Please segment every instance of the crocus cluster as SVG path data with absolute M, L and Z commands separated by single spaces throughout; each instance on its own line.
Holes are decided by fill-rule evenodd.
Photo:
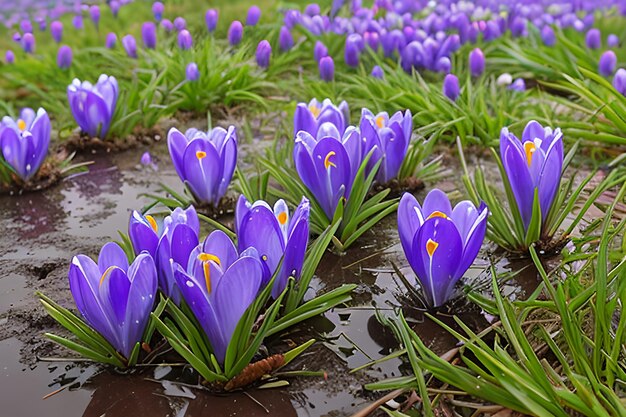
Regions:
M 118 84 L 115 77 L 102 74 L 95 85 L 87 81 L 82 82 L 78 79 L 74 79 L 67 89 L 68 100 L 72 114 L 77 123 L 83 132 L 90 136 L 95 137 L 105 138 L 108 132 L 115 111 L 118 95 Z

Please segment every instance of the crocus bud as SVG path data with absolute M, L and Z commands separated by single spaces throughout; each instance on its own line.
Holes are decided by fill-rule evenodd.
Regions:
M 459 81 L 457 77 L 453 74 L 449 74 L 444 78 L 443 87 L 443 94 L 451 100 L 456 101 L 460 93 Z
M 152 10 L 154 18 L 157 22 L 161 21 L 164 9 L 164 6 L 162 2 L 158 1 L 152 4 Z
M 240 21 L 235 20 L 231 24 L 228 31 L 227 37 L 230 45 L 233 46 L 237 45 L 241 42 L 243 34 L 243 27 Z
M 98 5 L 92 5 L 89 9 L 90 18 L 96 27 L 97 28 L 98 28 L 100 19 L 100 9 Z
M 447 57 L 442 57 L 437 60 L 437 61 L 435 65 L 435 71 L 447 74 L 451 71 L 451 62 L 449 58 Z
M 178 37 L 178 43 L 179 47 L 183 50 L 187 50 L 191 48 L 193 44 L 193 42 L 192 37 L 189 31 L 185 29 L 184 29 L 179 32 Z
M 57 64 L 59 68 L 64 69 L 71 67 L 73 55 L 72 50 L 69 46 L 63 45 L 58 49 L 57 60 Z
M 312 4 L 308 4 L 305 8 L 304 14 L 309 16 L 312 17 L 320 14 L 321 10 L 319 5 L 314 3 L 310 3 Z
M 282 26 L 280 30 L 279 37 L 279 47 L 281 51 L 286 52 L 290 50 L 293 46 L 294 45 L 294 41 L 292 36 L 289 30 L 286 26 Z
M 168 19 L 164 19 L 160 22 L 160 25 L 167 33 L 171 32 L 174 28 L 174 27 L 173 23 L 169 20 Z
M 379 66 L 377 65 L 372 69 L 371 76 L 375 78 L 382 79 L 384 78 L 384 74 L 382 68 Z
M 119 1 L 115 0 L 112 0 L 109 4 L 109 6 L 114 17 L 117 17 L 119 12 L 120 6 L 120 5 Z
M 214 32 L 216 28 L 218 20 L 218 11 L 215 9 L 208 9 L 205 15 L 205 20 L 207 28 L 210 33 Z
M 189 81 L 193 81 L 191 82 L 198 80 L 199 76 L 199 72 L 197 64 L 195 62 L 189 63 L 186 68 L 186 79 Z
M 156 47 L 157 39 L 156 27 L 155 23 L 151 22 L 145 22 L 142 26 L 142 39 L 144 44 L 146 48 L 153 49 Z
M 517 17 L 513 19 L 513 20 L 510 27 L 511 33 L 514 37 L 517 37 L 526 36 L 527 32 L 527 21 L 525 18 L 521 17 Z
M 377 51 L 380 45 L 380 36 L 378 32 L 365 32 L 364 37 L 364 39 L 366 43 L 373 51 Z
M 585 40 L 587 47 L 591 49 L 599 49 L 601 46 L 601 33 L 599 29 L 593 28 L 588 31 L 586 35 Z
M 499 86 L 506 86 L 510 85 L 513 81 L 511 74 L 507 73 L 503 73 L 497 78 L 496 83 Z
M 33 34 L 31 33 L 25 33 L 23 37 L 22 38 L 22 44 L 23 50 L 27 53 L 33 53 L 35 49 L 35 38 Z
M 484 72 L 485 66 L 485 57 L 483 51 L 479 48 L 475 48 L 470 52 L 469 57 L 469 65 L 471 74 L 475 77 L 479 77 Z
M 319 64 L 319 68 L 320 78 L 324 81 L 329 82 L 334 79 L 334 62 L 331 56 L 325 56 L 320 59 Z
M 5 60 L 7 64 L 13 64 L 15 60 L 15 55 L 13 51 L 11 50 L 7 50 L 5 54 Z
M 22 38 L 22 36 L 19 32 L 15 32 L 12 36 L 12 40 L 15 42 L 21 42 Z
M 51 35 L 55 42 L 59 43 L 62 39 L 63 29 L 63 23 L 57 20 L 51 23 L 50 28 Z
M 153 164 L 152 158 L 150 153 L 147 151 L 142 154 L 142 155 L 140 159 L 140 163 L 145 166 L 148 166 Z
M 619 69 L 618 69 L 613 79 L 613 85 L 616 90 L 621 94 L 626 97 L 626 70 L 622 68 L 621 68 Z
M 541 33 L 541 38 L 543 42 L 546 46 L 554 46 L 556 42 L 556 37 L 554 31 L 551 26 L 547 25 L 546 25 L 542 28 Z
M 246 22 L 247 27 L 248 26 L 254 26 L 259 22 L 261 15 L 261 11 L 259 7 L 255 5 L 252 5 L 248 10 Z
M 269 66 L 272 49 L 270 44 L 267 40 L 263 40 L 258 43 L 256 54 L 256 61 L 258 66 L 262 68 L 266 68 Z
M 359 62 L 360 50 L 359 46 L 358 41 L 355 37 L 361 37 L 358 35 L 349 35 L 347 39 L 346 38 L 345 51 L 344 58 L 347 65 L 354 68 L 359 66 Z
M 117 41 L 117 37 L 115 33 L 111 32 L 107 34 L 105 44 L 106 48 L 111 49 L 114 47 L 115 47 Z
M 607 43 L 608 47 L 612 48 L 620 46 L 619 45 L 619 40 L 618 36 L 614 34 L 610 34 L 607 38 Z
M 83 23 L 83 19 L 81 15 L 75 15 L 73 18 L 72 23 L 75 29 L 80 30 L 82 30 L 84 26 Z
M 328 56 L 328 50 L 326 46 L 320 41 L 316 41 L 314 48 L 314 57 L 315 61 L 319 63 L 322 57 Z
M 25 19 L 21 21 L 19 26 L 20 30 L 24 33 L 32 33 L 33 31 L 32 23 L 27 19 Z
M 179 16 L 174 19 L 174 26 L 176 29 L 176 30 L 180 32 L 186 28 L 186 23 L 185 19 Z
M 122 44 L 128 56 L 132 58 L 137 58 L 136 41 L 134 37 L 132 35 L 128 34 L 122 38 Z
M 522 92 L 526 90 L 526 87 L 524 79 L 520 78 L 518 78 L 512 82 L 508 88 L 511 90 L 518 91 Z
M 603 76 L 607 77 L 613 74 L 616 68 L 617 60 L 616 54 L 613 51 L 609 50 L 604 52 L 601 56 L 599 60 L 598 68 L 598 72 Z

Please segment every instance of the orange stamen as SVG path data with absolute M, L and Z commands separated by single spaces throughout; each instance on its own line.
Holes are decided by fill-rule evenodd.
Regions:
M 431 239 L 428 239 L 427 243 L 426 244 L 426 249 L 429 256 L 430 257 L 432 258 L 433 255 L 437 248 L 438 248 L 439 244 Z
M 27 130 L 26 129 L 26 123 L 23 119 L 19 119 L 17 122 L 18 129 L 21 131 Z
M 202 151 L 197 151 L 196 154 L 197 159 L 200 160 L 201 160 L 206 157 L 206 152 Z
M 115 266 L 113 265 L 109 267 L 108 267 L 102 275 L 99 283 L 100 287 L 102 285 L 105 279 L 110 273 Z
M 530 167 L 532 160 L 532 156 L 533 154 L 536 150 L 536 146 L 534 142 L 528 141 L 523 144 L 526 156 L 528 166 Z
M 220 259 L 216 256 L 211 254 L 204 253 L 200 253 L 197 258 L 199 261 L 203 262 L 203 269 L 205 280 L 206 285 L 208 293 L 210 294 L 212 290 L 211 286 L 210 265 L 209 261 L 214 261 L 217 265 L 221 265 Z
M 383 128 L 384 126 L 384 117 L 382 116 L 378 116 L 375 121 L 378 128 Z
M 148 222 L 152 228 L 155 232 L 158 232 L 158 226 L 156 220 L 150 215 L 146 215 L 145 217 Z
M 439 211 L 435 211 L 429 215 L 426 220 L 431 219 L 429 218 L 440 217 L 446 219 L 449 217 L 444 213 Z
M 317 119 L 321 112 L 321 109 L 318 107 L 314 105 L 310 105 L 309 108 L 309 110 L 315 119 Z
M 277 218 L 280 224 L 283 225 L 287 222 L 287 213 L 285 212 L 280 212 L 277 216 Z
M 335 167 L 337 166 L 332 162 L 331 163 L 330 158 L 336 154 L 334 151 L 330 151 L 326 156 L 324 160 L 324 165 L 327 170 L 330 166 Z

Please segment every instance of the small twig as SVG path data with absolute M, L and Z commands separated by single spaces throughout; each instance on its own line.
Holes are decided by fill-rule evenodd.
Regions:
M 265 410 L 266 414 L 270 414 L 270 411 L 259 401 L 246 391 L 243 391 L 244 394 L 259 406 Z
M 407 390 L 403 389 L 398 389 L 393 391 L 362 409 L 351 416 L 352 417 L 366 417 L 375 411 L 382 405 L 404 393 Z

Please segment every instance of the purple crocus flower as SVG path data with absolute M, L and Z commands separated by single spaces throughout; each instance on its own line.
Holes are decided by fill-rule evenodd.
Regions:
M 137 57 L 137 50 L 136 41 L 133 35 L 128 34 L 122 38 L 122 44 L 127 54 L 130 58 L 136 59 Z
M 316 41 L 314 48 L 314 57 L 315 61 L 319 63 L 320 60 L 324 57 L 328 56 L 328 50 L 326 46 L 320 41 Z
M 20 31 L 24 33 L 32 33 L 33 31 L 33 29 L 31 21 L 27 19 L 25 19 L 21 21 L 19 25 Z
M 267 40 L 263 40 L 259 42 L 257 47 L 255 56 L 256 58 L 257 65 L 262 68 L 266 68 L 269 67 L 271 54 L 272 50 L 271 46 Z
M 289 29 L 285 26 L 282 26 L 279 33 L 279 47 L 281 51 L 285 52 L 290 51 L 294 44 L 294 40 Z
M 191 35 L 189 31 L 185 29 L 182 29 L 178 34 L 178 46 L 183 50 L 190 50 L 193 45 L 193 40 Z
M 288 208 L 283 199 L 279 200 L 275 203 L 273 208 L 267 203 L 261 200 L 249 203 L 243 195 L 239 198 L 236 211 L 236 228 L 239 252 L 243 252 L 250 247 L 254 247 L 257 251 L 264 269 L 264 274 L 262 286 L 266 285 L 276 271 L 282 259 L 283 263 L 272 288 L 272 295 L 275 299 L 280 295 L 286 286 L 289 278 L 299 279 L 302 270 L 309 234 L 309 201 L 303 197 L 299 205 L 290 218 Z
M 619 68 L 615 74 L 614 78 L 613 79 L 613 86 L 618 92 L 624 96 L 626 96 L 626 69 L 622 68 Z
M 456 75 L 452 74 L 448 74 L 444 79 L 443 86 L 443 94 L 451 100 L 456 101 L 460 93 L 459 81 Z
M 254 26 L 259 22 L 261 15 L 261 11 L 259 7 L 255 5 L 252 5 L 248 10 L 246 21 L 246 25 L 249 26 Z
M 152 49 L 156 48 L 157 38 L 156 27 L 155 23 L 151 22 L 145 22 L 142 26 L 142 39 L 144 44 L 146 48 Z
M 108 132 L 110 124 L 114 114 L 119 90 L 117 81 L 115 77 L 102 74 L 95 85 L 87 81 L 82 82 L 76 78 L 68 87 L 67 91 L 71 112 L 82 131 L 92 137 L 105 138 Z
M 312 17 L 320 14 L 321 10 L 319 5 L 315 3 L 310 3 L 312 4 L 308 4 L 305 8 L 304 14 L 310 17 Z
M 613 48 L 618 47 L 619 45 L 619 38 L 617 35 L 613 34 L 609 34 L 607 38 L 607 43 L 608 47 Z
M 170 20 L 166 19 L 162 19 L 160 23 L 160 27 L 162 27 L 167 33 L 171 32 L 174 28 L 173 24 Z
M 488 207 L 483 203 L 477 209 L 471 201 L 462 201 L 453 208 L 446 194 L 438 189 L 433 189 L 426 197 L 421 207 L 413 195 L 405 192 L 398 206 L 398 231 L 405 255 L 420 283 L 427 302 L 432 307 L 437 307 L 443 304 L 451 297 L 455 285 L 473 263 L 482 245 L 486 233 L 488 213 Z
M 360 43 L 362 42 L 362 38 L 358 34 L 354 34 L 348 36 L 346 40 L 345 47 L 345 52 L 344 57 L 345 61 L 348 66 L 353 68 L 358 67 L 359 63 L 360 51 L 361 53 Z
M 237 140 L 235 127 L 231 126 L 226 130 L 218 126 L 207 133 L 194 129 L 188 129 L 184 135 L 174 127 L 168 133 L 168 146 L 174 167 L 181 180 L 185 183 L 197 200 L 217 207 L 220 201 L 225 194 L 234 172 L 237 159 Z
M 82 15 L 75 15 L 72 20 L 72 23 L 75 29 L 80 30 L 82 30 L 84 26 L 83 23 L 83 19 Z
M 541 38 L 543 42 L 546 46 L 554 46 L 556 42 L 556 36 L 554 31 L 551 26 L 547 25 L 546 25 L 542 28 L 541 33 Z
M 484 71 L 485 67 L 485 58 L 484 54 L 480 48 L 475 48 L 470 52 L 469 57 L 469 65 L 472 76 L 477 77 L 481 76 Z
M 45 17 L 39 17 L 35 19 L 37 20 L 36 21 L 41 32 L 45 31 L 47 28 L 47 21 Z
M 106 48 L 111 49 L 115 47 L 117 41 L 117 37 L 115 33 L 111 32 L 109 33 L 108 33 L 106 37 L 105 44 Z
M 326 56 L 321 58 L 318 65 L 319 69 L 320 78 L 326 82 L 330 82 L 334 80 L 334 61 L 331 56 Z
M 151 154 L 147 151 L 143 153 L 140 159 L 140 163 L 145 166 L 153 166 L 154 164 Z
M 313 136 L 317 136 L 321 125 L 327 122 L 333 124 L 342 136 L 349 124 L 349 108 L 347 102 L 343 101 L 337 106 L 332 103 L 330 99 L 325 99 L 321 102 L 314 98 L 308 104 L 303 102 L 298 103 L 294 115 L 294 136 L 300 131 L 305 131 L 309 133 Z
M 176 30 L 180 32 L 186 28 L 186 20 L 182 17 L 179 16 L 174 19 L 174 23 L 173 23 Z
M 92 5 L 89 9 L 89 11 L 90 17 L 96 27 L 97 28 L 98 28 L 100 19 L 100 9 L 98 5 Z
M 199 77 L 199 72 L 197 64 L 194 62 L 192 62 L 187 65 L 186 70 L 186 79 L 189 81 L 197 81 Z
M 601 75 L 607 77 L 613 74 L 615 70 L 617 62 L 617 56 L 613 51 L 609 50 L 603 53 L 599 59 L 598 70 Z
M 242 316 L 255 299 L 261 287 L 263 276 L 263 267 L 254 248 L 250 248 L 239 256 L 234 245 L 225 233 L 219 230 L 213 232 L 192 252 L 186 269 L 177 264 L 174 275 L 178 286 L 187 304 L 193 312 L 209 340 L 218 362 L 223 363 L 227 349 L 235 329 Z
M 137 343 L 140 343 L 149 319 L 157 289 L 157 275 L 153 258 L 146 253 L 139 254 L 130 266 L 123 250 L 116 243 L 110 242 L 102 247 L 97 263 L 87 256 L 81 254 L 73 257 L 69 271 L 69 286 L 79 312 L 90 326 L 104 337 L 119 353 L 128 358 Z
M 35 49 L 35 38 L 33 34 L 31 33 L 25 33 L 22 38 L 22 44 L 23 50 L 27 53 L 33 53 Z
M 109 4 L 112 14 L 116 19 L 117 17 L 119 12 L 120 6 L 121 8 L 120 2 L 116 0 L 112 0 Z
M 66 45 L 62 45 L 58 50 L 57 59 L 57 63 L 58 67 L 62 69 L 66 69 L 70 67 L 72 63 L 73 54 L 71 47 Z
M 12 36 L 12 40 L 15 42 L 20 43 L 22 40 L 22 36 L 20 32 L 15 32 Z
M 240 21 L 235 20 L 231 24 L 228 31 L 227 37 L 230 45 L 234 46 L 238 45 L 241 41 L 243 36 L 243 26 Z
M 516 91 L 522 92 L 526 91 L 526 87 L 525 82 L 523 78 L 517 78 L 509 85 L 508 89 Z
M 63 30 L 63 26 L 62 22 L 58 21 L 53 21 L 50 26 L 50 30 L 52 37 L 53 38 L 55 42 L 60 43 L 62 39 Z
M 207 28 L 210 33 L 214 32 L 217 26 L 218 20 L 219 15 L 217 10 L 215 9 L 208 9 L 205 15 L 205 21 Z
M 13 64 L 15 61 L 15 55 L 13 51 L 11 50 L 7 50 L 5 54 L 5 60 L 7 64 Z
M 164 6 L 162 2 L 158 1 L 154 2 L 152 6 L 152 10 L 154 18 L 157 22 L 161 21 L 164 10 Z
M 20 178 L 25 181 L 29 180 L 38 170 L 47 155 L 50 139 L 50 134 L 51 126 L 49 118 L 45 110 L 41 108 L 35 113 L 31 108 L 25 108 L 21 111 L 19 119 L 15 120 L 5 116 L 0 124 L 0 145 L 4 159 L 13 169 Z
M 372 69 L 371 74 L 371 76 L 375 78 L 382 79 L 384 78 L 384 73 L 381 67 L 377 65 Z
M 588 31 L 585 38 L 585 42 L 588 48 L 593 49 L 599 49 L 601 46 L 601 33 L 599 29 L 593 28 Z
M 373 152 L 368 164 L 368 169 L 372 169 L 377 162 L 382 160 L 376 178 L 379 183 L 386 184 L 397 176 L 406 155 L 411 138 L 413 125 L 411 112 L 407 110 L 404 114 L 399 111 L 390 117 L 385 111 L 375 115 L 369 110 L 363 107 L 360 124 L 360 130 L 363 143 L 362 156 L 365 157 L 368 153 Z
M 522 17 L 517 17 L 513 19 L 513 20 L 510 27 L 511 33 L 514 37 L 519 37 L 526 36 L 527 34 L 527 23 L 528 23 L 526 19 Z
M 537 121 L 531 121 L 526 126 L 523 132 L 521 141 L 506 128 L 502 129 L 500 139 L 500 151 L 502 162 L 520 214 L 525 227 L 528 228 L 531 220 L 535 189 L 538 189 L 539 202 L 541 209 L 542 220 L 545 220 L 549 212 L 558 189 L 561 177 L 563 162 L 563 149 L 562 134 L 559 128 L 553 130 L 549 127 L 542 127 Z

